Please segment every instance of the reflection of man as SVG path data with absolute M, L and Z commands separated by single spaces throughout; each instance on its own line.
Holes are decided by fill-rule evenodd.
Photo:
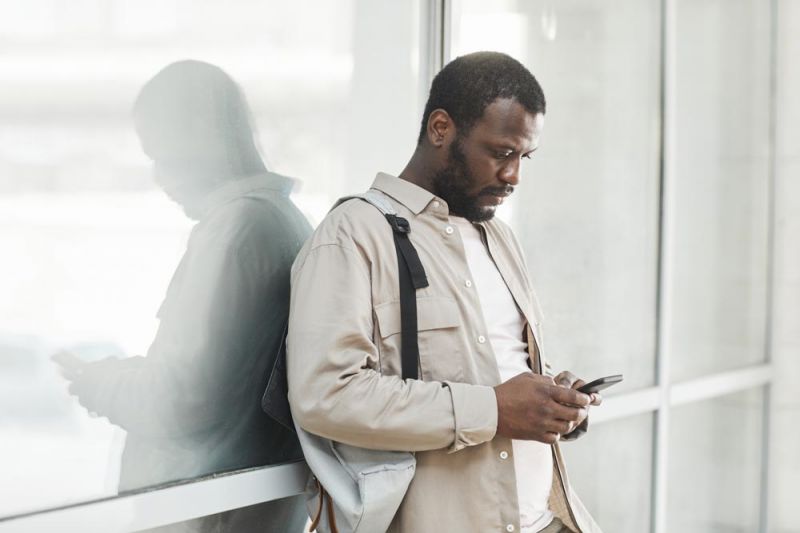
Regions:
M 107 417 L 128 432 L 122 460 L 120 491 L 218 472 L 302 458 L 295 436 L 260 412 L 260 399 L 287 320 L 290 265 L 311 228 L 289 198 L 292 181 L 267 171 L 255 147 L 247 105 L 237 85 L 220 68 L 194 61 L 181 61 L 165 68 L 142 88 L 133 112 L 144 151 L 153 159 L 157 183 L 197 222 L 159 312 L 160 326 L 147 356 L 70 366 L 66 372 L 73 381 L 71 389 L 87 409 Z M 299 531 L 305 520 L 302 504 L 296 498 L 196 521 L 185 529 L 203 531 Z
M 417 290 L 418 331 L 420 380 L 401 380 L 398 264 L 391 228 L 378 209 L 361 200 L 348 200 L 329 214 L 299 254 L 292 272 L 292 297 L 287 356 L 290 402 L 296 423 L 308 432 L 337 442 L 365 448 L 416 452 L 416 472 L 389 530 L 406 533 L 453 531 L 600 532 L 569 486 L 557 442 L 583 432 L 589 403 L 600 404 L 600 398 L 573 390 L 584 383 L 565 371 L 554 378 L 541 375 L 539 313 L 521 252 L 510 228 L 494 218 L 495 210 L 520 182 L 522 164 L 538 147 L 546 104 L 539 84 L 520 63 L 500 53 L 478 53 L 459 58 L 445 67 L 433 81 L 416 150 L 399 178 L 380 173 L 371 186 L 385 195 L 395 210 L 411 224 L 410 238 L 426 271 L 429 286 Z M 322 530 L 328 530 L 327 513 L 322 512 Z M 318 471 L 318 480 L 325 486 L 325 471 Z M 371 495 L 361 494 L 367 506 Z

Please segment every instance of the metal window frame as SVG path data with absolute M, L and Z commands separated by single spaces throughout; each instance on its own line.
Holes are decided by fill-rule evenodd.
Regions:
M 670 395 L 669 381 L 670 371 L 668 354 L 672 351 L 669 333 L 671 327 L 673 283 L 670 252 L 674 247 L 674 231 L 673 227 L 675 203 L 673 198 L 674 174 L 673 166 L 675 150 L 675 74 L 676 70 L 675 47 L 675 0 L 662 0 L 661 5 L 661 162 L 659 190 L 660 211 L 658 252 L 656 314 L 656 383 L 659 393 L 659 406 L 656 411 L 653 429 L 653 438 L 651 488 L 651 533 L 666 533 L 666 517 L 667 513 Z
M 292 463 L 215 476 L 209 478 L 123 496 L 113 497 L 0 520 L 0 533 L 40 533 L 44 531 L 56 531 L 90 533 L 122 533 L 161 526 L 212 514 L 296 495 L 302 492 L 309 475 L 305 462 Z
M 662 31 L 661 110 L 662 127 L 660 185 L 660 198 L 656 319 L 657 323 L 656 370 L 654 386 L 605 398 L 603 408 L 592 413 L 592 424 L 602 424 L 645 413 L 654 413 L 650 533 L 666 533 L 667 519 L 668 462 L 671 407 L 708 400 L 737 392 L 761 388 L 765 389 L 760 514 L 760 533 L 767 533 L 770 402 L 770 393 L 773 374 L 771 355 L 774 253 L 775 135 L 776 111 L 777 0 L 770 0 L 770 88 L 772 98 L 770 104 L 768 241 L 766 338 L 764 347 L 765 363 L 713 374 L 685 382 L 671 383 L 669 363 L 673 351 L 669 341 L 672 283 L 670 251 L 674 249 L 673 228 L 676 207 L 673 197 L 675 148 L 676 0 L 661 0 Z M 29 533 L 51 530 L 112 533 L 150 528 L 300 494 L 307 480 L 308 468 L 301 462 L 226 474 L 129 495 L 114 497 L 0 519 L 0 533 Z M 428 47 L 421 85 L 427 89 L 433 77 L 450 58 L 454 3 L 459 0 L 422 0 L 421 44 Z
M 768 199 L 767 214 L 768 218 L 767 237 L 767 261 L 765 335 L 764 355 L 768 364 L 773 361 L 774 314 L 775 290 L 776 223 L 778 215 L 776 208 L 777 166 L 777 142 L 778 114 L 777 105 L 778 81 L 777 77 L 779 45 L 778 36 L 779 4 L 778 0 L 769 0 L 769 39 L 769 112 L 768 139 Z M 767 533 L 770 529 L 770 455 L 772 416 L 772 399 L 773 389 L 770 381 L 765 388 L 764 396 L 762 436 L 761 443 L 761 486 L 759 508 L 759 533 Z

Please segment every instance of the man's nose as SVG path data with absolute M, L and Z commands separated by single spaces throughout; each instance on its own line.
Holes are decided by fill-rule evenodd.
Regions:
M 520 180 L 520 176 L 521 168 L 520 161 L 518 158 L 511 161 L 506 165 L 504 167 L 501 172 L 500 178 L 503 182 L 507 183 L 512 186 L 517 186 Z

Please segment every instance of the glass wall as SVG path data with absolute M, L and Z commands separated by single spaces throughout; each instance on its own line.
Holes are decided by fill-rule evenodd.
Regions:
M 763 390 L 752 390 L 709 400 L 680 406 L 672 410 L 669 449 L 669 472 L 670 486 L 668 497 L 667 530 L 691 533 L 727 532 L 743 533 L 759 531 L 761 482 L 761 457 L 763 413 Z
M 648 532 L 651 518 L 652 482 L 653 416 L 649 414 L 642 414 L 615 421 L 591 426 L 591 438 L 584 438 L 562 446 L 566 462 L 573 473 L 572 483 L 581 500 L 595 515 L 604 531 L 614 532 L 633 531 Z
M 674 272 L 669 337 L 675 356 L 669 361 L 673 380 L 678 381 L 761 362 L 765 360 L 766 302 L 768 259 L 769 140 L 771 119 L 768 112 L 770 95 L 770 3 L 756 0 L 708 2 L 678 1 L 676 5 L 676 63 L 674 193 L 674 243 L 668 267 Z
M 91 0 L 68 4 L 37 0 L 22 5 L 0 0 L 0 247 L 0 295 L 0 517 L 72 503 L 230 470 L 301 459 L 294 437 L 280 426 L 267 426 L 258 403 L 286 316 L 289 264 L 304 238 L 340 195 L 367 187 L 378 170 L 397 173 L 413 147 L 429 69 L 426 25 L 420 2 L 342 1 L 188 3 L 182 0 L 155 1 Z M 209 170 L 223 176 L 248 178 L 209 199 L 203 194 L 218 185 Z M 393 127 L 376 130 L 376 119 Z M 247 163 L 230 164 L 232 154 Z

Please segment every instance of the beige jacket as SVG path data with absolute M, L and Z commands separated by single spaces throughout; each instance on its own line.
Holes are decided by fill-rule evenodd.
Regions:
M 372 186 L 390 197 L 398 214 L 410 220 L 411 239 L 427 272 L 429 287 L 418 290 L 418 319 L 421 380 L 401 380 L 399 289 L 397 261 L 391 229 L 378 209 L 360 200 L 349 201 L 332 210 L 300 252 L 293 266 L 287 364 L 290 403 L 295 421 L 306 431 L 335 441 L 366 448 L 416 452 L 416 474 L 389 530 L 396 533 L 520 531 L 515 476 L 526 472 L 515 472 L 510 439 L 496 436 L 497 408 L 493 387 L 501 381 L 459 233 L 449 224 L 447 203 L 417 185 L 380 173 Z M 533 371 L 541 370 L 541 317 L 520 248 L 509 227 L 496 219 L 480 224 L 488 250 L 529 325 L 527 335 Z M 601 532 L 571 489 L 557 444 L 553 446 L 554 470 L 550 509 L 571 529 L 585 533 Z

